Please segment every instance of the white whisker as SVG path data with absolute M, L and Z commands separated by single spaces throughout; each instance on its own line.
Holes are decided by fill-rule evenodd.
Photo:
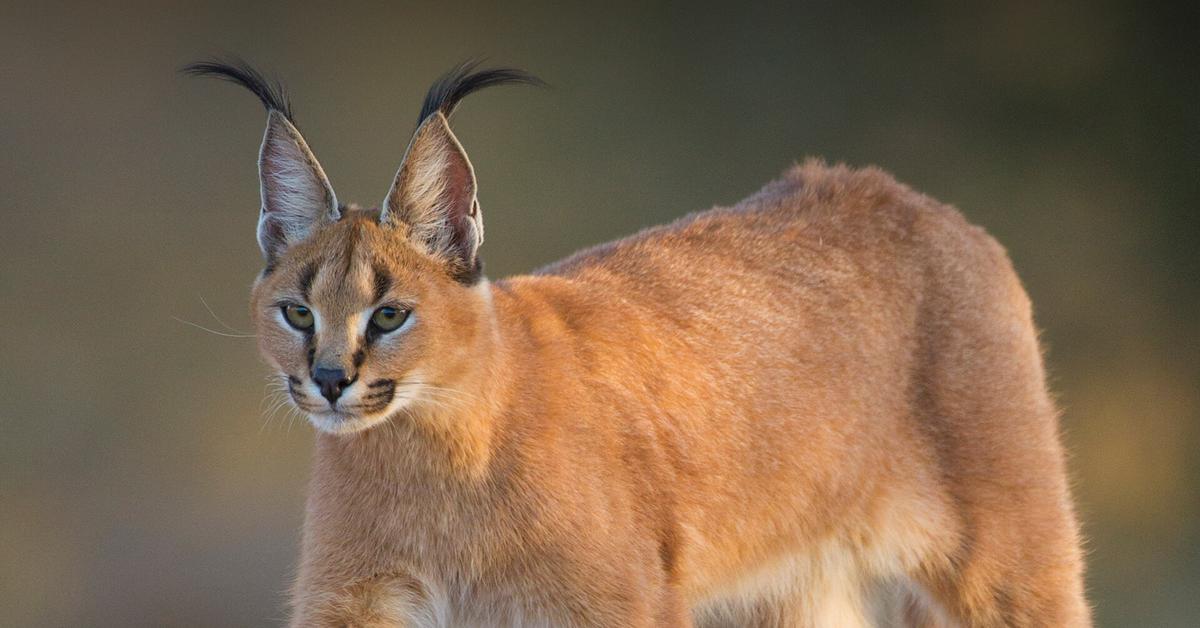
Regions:
M 423 394 L 425 399 L 436 400 L 444 403 L 453 402 L 457 407 L 475 402 L 480 399 L 476 396 L 465 392 L 452 390 L 426 387 L 423 387 L 418 391 Z
M 239 330 L 229 325 L 222 319 L 218 317 L 202 295 L 197 295 L 202 304 L 213 319 L 226 329 L 236 334 L 247 335 L 247 332 Z
M 273 422 L 279 411 L 287 406 L 289 402 L 288 396 L 280 391 L 269 394 L 270 406 L 265 413 L 266 418 L 263 424 L 260 428 L 259 432 L 260 436 L 266 428 Z
M 234 338 L 254 338 L 257 336 L 253 334 L 232 334 L 219 331 L 213 330 L 202 325 L 177 317 L 172 316 L 172 318 L 178 322 L 195 327 L 202 330 L 218 336 Z
M 259 431 L 260 435 L 270 427 L 275 422 L 281 411 L 285 412 L 285 417 L 296 411 L 292 400 L 287 381 L 287 375 L 283 373 L 271 373 L 266 376 L 264 398 L 260 406 L 264 419 Z

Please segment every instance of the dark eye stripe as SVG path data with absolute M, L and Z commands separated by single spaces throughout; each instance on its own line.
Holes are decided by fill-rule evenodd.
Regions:
M 391 286 L 392 280 L 389 274 L 377 263 L 372 266 L 373 275 L 374 297 L 376 302 L 381 301 L 387 293 Z
M 318 269 L 316 263 L 310 263 L 305 269 L 300 279 L 300 289 L 305 301 L 310 301 L 310 295 L 312 286 Z

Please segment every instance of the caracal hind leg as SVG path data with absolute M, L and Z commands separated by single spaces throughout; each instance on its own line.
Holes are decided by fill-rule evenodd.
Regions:
M 943 417 L 960 417 L 951 422 L 972 427 L 945 438 L 942 463 L 947 472 L 949 488 L 957 503 L 954 542 L 926 565 L 924 573 L 909 574 L 943 607 L 950 618 L 965 626 L 1046 627 L 1084 627 L 1092 625 L 1082 587 L 1082 560 L 1077 525 L 1072 509 L 1054 413 L 1037 374 L 1026 382 L 1011 376 L 1005 395 L 979 395 L 942 406 Z M 1000 359 L 990 365 L 1005 364 Z
M 951 559 L 952 567 L 924 576 L 924 585 L 954 623 L 974 627 L 1048 627 L 1079 628 L 1091 626 L 1090 612 L 1086 604 L 1081 581 L 1075 528 L 1069 512 L 1063 513 L 1059 504 L 1026 510 L 1031 515 L 1016 522 L 990 521 L 981 517 L 967 531 L 958 555 Z M 1014 497 L 1015 503 L 1038 496 Z
M 1036 346 L 1029 342 L 1029 362 L 1036 365 L 1024 373 L 1003 359 L 985 360 L 989 373 L 972 373 L 968 366 L 961 374 L 974 375 L 1000 389 L 967 395 L 945 395 L 937 408 L 942 424 L 961 426 L 958 431 L 942 433 L 942 463 L 956 507 L 954 542 L 926 566 L 925 573 L 910 573 L 946 611 L 949 617 L 965 626 L 1085 627 L 1092 625 L 1083 592 L 1081 549 L 1058 438 L 1055 412 L 1044 389 L 1036 362 Z M 960 392 L 971 388 L 954 387 Z
M 1058 429 L 1057 412 L 1048 390 L 1030 304 L 1001 246 L 977 233 L 973 243 L 941 239 L 944 245 L 931 250 L 930 268 L 935 281 L 928 282 L 923 316 L 931 330 L 918 353 L 919 419 L 931 451 L 935 452 L 946 492 L 953 497 L 956 533 L 950 547 L 940 550 L 923 573 L 910 573 L 946 611 L 950 618 L 966 626 L 1034 626 L 1077 627 L 1091 625 L 1082 587 L 1083 564 Z

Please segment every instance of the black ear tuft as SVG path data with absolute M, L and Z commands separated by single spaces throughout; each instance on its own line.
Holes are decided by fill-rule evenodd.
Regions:
M 473 92 L 492 86 L 506 84 L 523 84 L 543 87 L 547 84 L 537 77 L 525 71 L 514 68 L 498 68 L 475 71 L 481 60 L 470 60 L 463 63 L 440 78 L 431 86 L 425 98 L 418 120 L 418 126 L 432 114 L 439 111 L 448 118 L 462 99 Z
M 226 60 L 214 59 L 192 63 L 181 68 L 180 72 L 190 76 L 213 77 L 240 85 L 256 95 L 268 111 L 277 111 L 283 114 L 294 126 L 295 122 L 285 88 L 279 81 L 268 78 L 240 58 L 232 57 Z

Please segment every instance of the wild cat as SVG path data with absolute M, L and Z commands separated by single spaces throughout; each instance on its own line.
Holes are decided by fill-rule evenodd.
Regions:
M 462 97 L 490 84 L 539 82 L 523 71 L 462 65 L 432 85 L 398 173 L 377 210 L 342 205 L 297 127 L 281 88 L 242 63 L 205 62 L 187 71 L 234 81 L 258 95 L 269 112 L 259 160 L 262 203 L 257 235 L 266 262 L 250 300 L 261 351 L 317 430 L 315 458 L 292 610 L 292 626 L 1088 626 L 1080 548 L 1053 403 L 1048 393 L 1030 304 L 1002 247 L 954 209 L 912 191 L 879 170 L 804 163 L 734 207 L 712 209 L 585 251 L 526 276 L 490 281 L 481 272 L 482 219 L 473 167 L 448 121 Z

